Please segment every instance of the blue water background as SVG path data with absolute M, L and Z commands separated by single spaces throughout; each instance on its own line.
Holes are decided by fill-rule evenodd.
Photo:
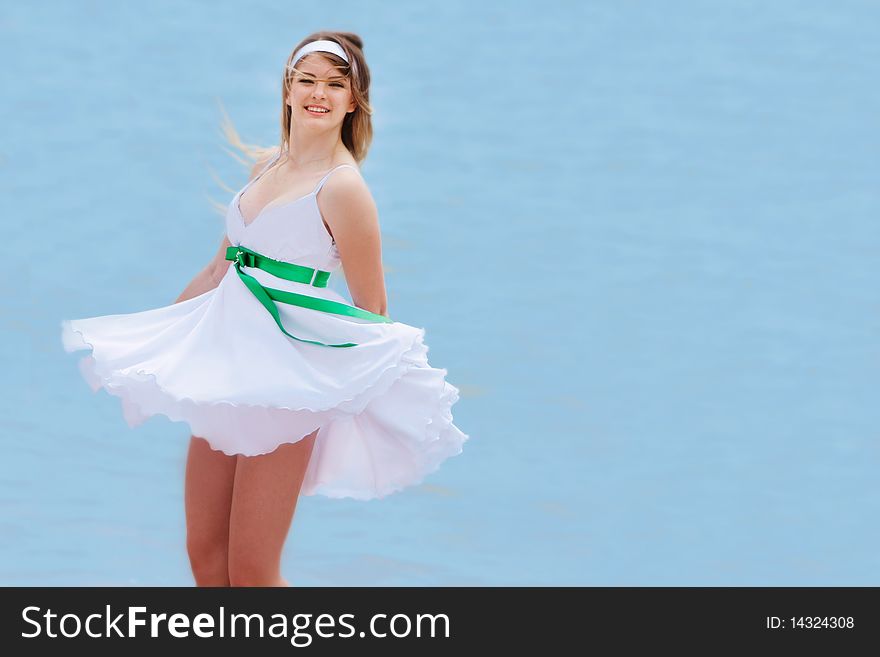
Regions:
M 283 573 L 295 585 L 880 585 L 880 413 L 877 405 L 880 314 L 880 129 L 880 5 L 868 1 L 604 2 L 166 2 L 5 2 L 1 15 L 0 183 L 4 198 L 0 404 L 4 460 L 0 482 L 0 585 L 190 585 L 192 581 L 184 546 L 183 470 L 188 431 L 160 416 L 133 430 L 123 422 L 117 398 L 89 390 L 60 344 L 58 320 L 141 310 L 170 303 L 217 250 L 223 223 L 208 201 L 228 202 L 248 173 L 222 150 L 221 102 L 248 143 L 277 142 L 280 69 L 296 41 L 315 29 L 347 29 L 361 34 L 373 76 L 374 142 L 363 170 L 380 210 L 391 315 L 426 329 L 431 359 L 463 391 L 454 418 L 472 440 L 424 484 L 377 502 L 301 498 L 286 547 Z

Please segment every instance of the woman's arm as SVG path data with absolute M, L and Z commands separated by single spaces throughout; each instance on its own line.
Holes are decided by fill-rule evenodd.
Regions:
M 217 287 L 222 279 L 230 263 L 225 258 L 227 247 L 231 245 L 225 233 L 218 251 L 206 267 L 194 277 L 174 303 L 178 303 L 195 297 Z
M 366 183 L 357 172 L 347 169 L 342 169 L 328 180 L 323 188 L 324 193 L 319 202 L 321 212 L 330 228 L 338 249 L 348 286 L 355 306 L 388 317 L 387 300 L 382 263 L 380 228 L 377 209 Z

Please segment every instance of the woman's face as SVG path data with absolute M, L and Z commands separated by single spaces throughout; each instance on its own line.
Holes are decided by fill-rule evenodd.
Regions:
M 307 126 L 313 125 L 326 127 L 340 125 L 348 112 L 354 111 L 356 105 L 351 89 L 350 80 L 343 77 L 330 61 L 316 53 L 312 53 L 301 59 L 296 68 L 299 73 L 294 72 L 286 103 L 291 107 L 292 120 L 298 125 Z M 310 111 L 306 108 L 312 106 L 322 107 L 330 111 L 323 113 Z

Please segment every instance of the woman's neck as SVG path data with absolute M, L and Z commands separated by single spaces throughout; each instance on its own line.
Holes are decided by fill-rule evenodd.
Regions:
M 288 161 L 293 168 L 305 170 L 320 170 L 332 164 L 337 155 L 347 150 L 339 137 L 333 140 L 324 139 L 322 135 L 309 138 L 296 139 L 292 134 L 289 138 L 289 146 Z

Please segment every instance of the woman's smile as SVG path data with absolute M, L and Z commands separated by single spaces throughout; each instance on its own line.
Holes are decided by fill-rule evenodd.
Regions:
M 305 107 L 308 114 L 315 116 L 319 116 L 330 113 L 329 109 L 323 108 L 325 109 L 317 109 L 323 106 L 314 105 L 310 105 Z M 314 112 L 312 108 L 316 108 Z

